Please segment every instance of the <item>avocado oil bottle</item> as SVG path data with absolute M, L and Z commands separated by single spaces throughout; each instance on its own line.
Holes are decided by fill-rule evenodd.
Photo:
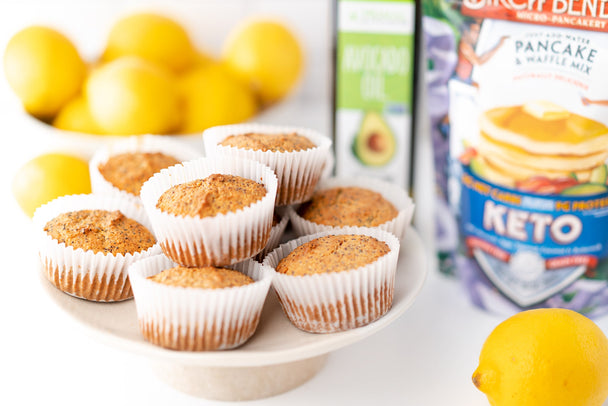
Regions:
M 409 189 L 412 182 L 412 165 L 416 70 L 416 30 L 418 18 L 418 3 L 413 0 L 334 0 L 334 60 L 333 129 L 336 163 L 337 176 L 357 176 L 378 177 Z

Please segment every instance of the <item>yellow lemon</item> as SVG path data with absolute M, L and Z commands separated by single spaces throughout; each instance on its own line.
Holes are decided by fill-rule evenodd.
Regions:
M 473 375 L 473 381 L 477 388 L 486 394 L 491 405 L 496 406 L 536 406 L 540 405 L 563 406 L 601 406 L 608 396 L 608 340 L 599 327 L 589 319 L 574 311 L 562 309 L 539 309 L 522 312 L 505 320 L 495 328 L 484 343 L 479 360 L 479 365 Z
M 4 53 L 4 70 L 8 82 L 22 102 L 25 108 L 29 113 L 42 119 L 52 118 L 62 107 L 80 91 L 85 74 L 86 68 L 84 63 L 74 45 L 62 34 L 50 28 L 39 26 L 30 26 L 20 31 L 11 38 Z
M 101 130 L 93 118 L 90 111 L 87 100 L 83 96 L 79 95 L 66 104 L 60 111 L 51 124 L 56 128 L 69 131 L 93 134 L 102 134 Z
M 184 102 L 184 121 L 181 131 L 183 133 L 193 133 L 202 131 L 212 126 L 236 123 L 247 120 L 257 112 L 257 104 L 252 91 L 233 76 L 221 64 L 209 64 L 191 71 L 180 80 L 180 87 Z
M 175 131 L 178 127 L 181 121 L 179 93 L 175 79 L 169 72 L 156 65 L 137 57 L 122 57 L 94 70 L 85 85 L 86 95 L 91 113 L 94 120 L 105 133 L 119 135 L 133 135 L 149 133 L 154 134 L 166 134 Z
M 281 23 L 269 20 L 255 19 L 238 27 L 228 38 L 224 47 L 223 58 L 229 67 L 242 79 L 251 83 L 263 102 L 267 104 L 277 101 L 288 93 L 297 81 L 302 71 L 304 58 L 300 44 L 293 34 Z
M 187 68 L 193 63 L 195 56 L 195 51 L 188 35 L 184 28 L 171 19 L 164 16 L 152 13 L 137 13 L 125 17 L 116 22 L 110 32 L 106 48 L 102 56 L 102 60 L 107 62 L 128 55 L 138 56 L 162 66 L 174 72 L 179 72 Z
M 60 196 L 71 194 L 91 193 L 88 163 L 80 158 L 71 155 L 60 153 L 49 153 L 37 157 L 28 162 L 16 172 L 12 185 L 12 191 L 19 205 L 28 216 L 32 217 L 36 208 Z
M 192 67 L 193 68 L 198 68 L 210 65 L 211 64 L 216 63 L 213 57 L 207 53 L 205 52 L 199 51 L 195 53 L 194 61 Z

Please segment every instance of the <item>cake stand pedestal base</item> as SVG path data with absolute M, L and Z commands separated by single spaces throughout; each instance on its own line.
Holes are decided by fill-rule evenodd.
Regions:
M 193 396 L 214 400 L 229 401 L 245 401 L 270 397 L 286 392 L 303 384 L 319 372 L 327 360 L 327 353 L 319 356 L 297 361 L 271 365 L 247 367 L 216 367 L 182 364 L 171 362 L 154 362 L 154 368 L 158 377 L 175 389 Z

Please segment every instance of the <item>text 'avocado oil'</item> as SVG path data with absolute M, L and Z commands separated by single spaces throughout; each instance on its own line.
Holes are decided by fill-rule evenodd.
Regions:
M 374 1 L 346 0 L 334 0 L 334 60 L 333 129 L 336 163 L 337 176 L 355 176 L 378 177 L 408 189 L 412 186 L 412 166 L 414 149 L 416 66 L 417 49 L 416 32 L 419 19 L 417 2 L 412 0 Z

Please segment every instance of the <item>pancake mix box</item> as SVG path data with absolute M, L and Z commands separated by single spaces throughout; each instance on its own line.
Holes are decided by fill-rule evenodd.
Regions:
M 491 311 L 507 314 L 534 307 L 560 307 L 572 309 L 592 317 L 608 312 L 608 172 L 606 164 L 608 154 L 608 2 L 575 0 L 428 0 L 423 3 L 423 30 L 426 43 L 428 99 L 435 156 L 437 201 L 437 245 L 441 271 L 458 275 L 475 304 Z

